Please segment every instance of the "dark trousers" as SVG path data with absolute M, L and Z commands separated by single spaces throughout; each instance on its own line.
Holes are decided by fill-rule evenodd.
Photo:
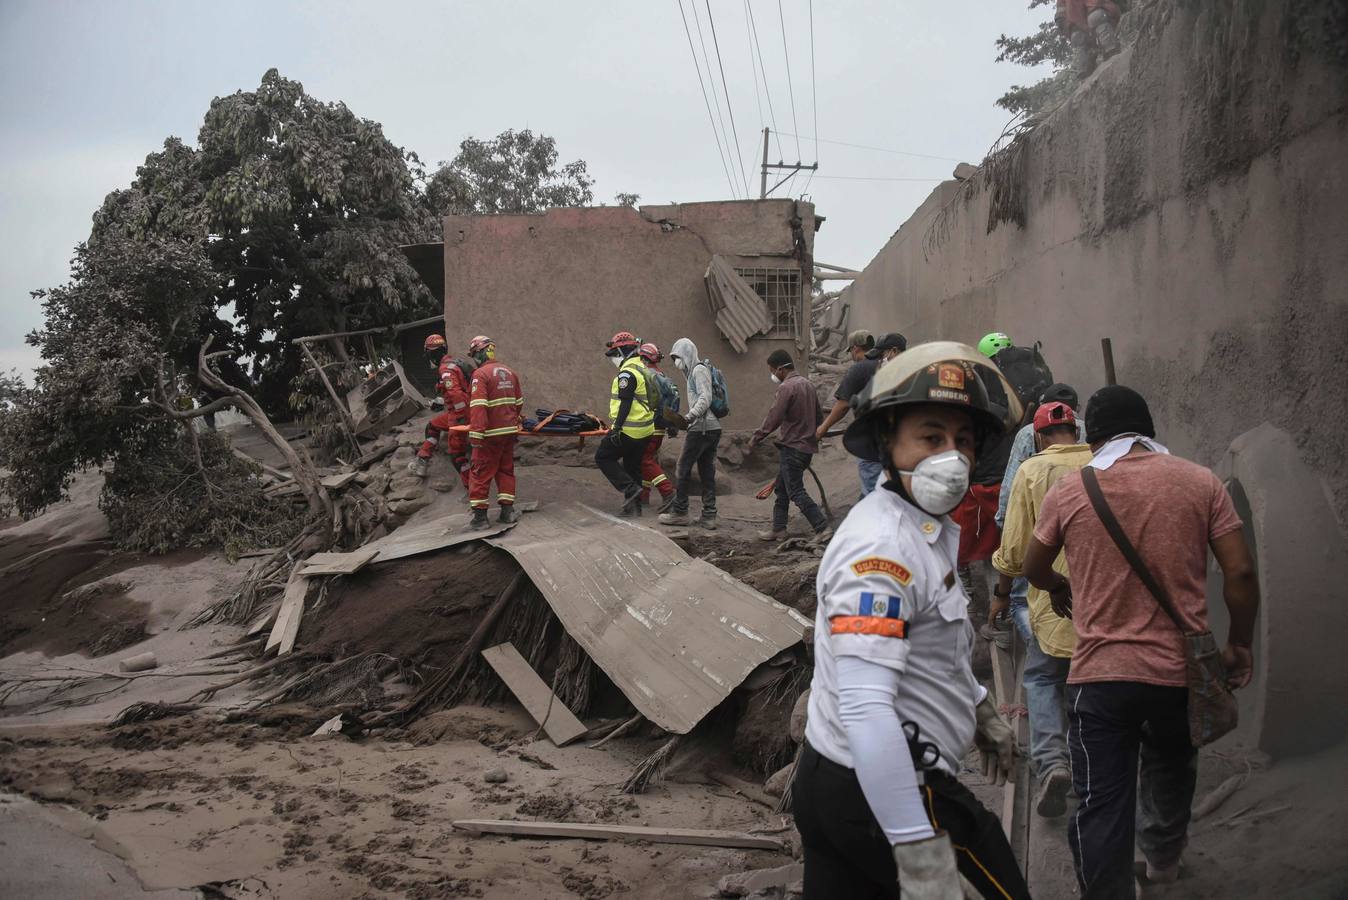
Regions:
M 1069 839 L 1084 900 L 1134 898 L 1134 841 L 1154 867 L 1168 867 L 1177 862 L 1185 845 L 1197 771 L 1197 752 L 1189 740 L 1186 689 L 1133 682 L 1095 682 L 1068 686 L 1069 717 L 1068 742 L 1074 788 L 1081 801 L 1069 825 Z
M 780 531 L 786 529 L 790 503 L 795 504 L 816 532 L 827 526 L 827 517 L 807 492 L 804 483 L 804 473 L 814 455 L 779 445 L 779 474 L 774 488 L 773 531 Z
M 687 514 L 689 505 L 689 486 L 692 469 L 696 465 L 702 490 L 702 502 L 701 517 L 713 518 L 717 515 L 715 484 L 716 456 L 722 432 L 718 429 L 703 432 L 693 431 L 685 432 L 683 448 L 676 468 L 675 496 L 672 511 L 679 514 Z
M 624 494 L 625 499 L 631 499 L 639 495 L 641 488 L 641 463 L 649 438 L 635 439 L 621 432 L 616 438 L 610 435 L 600 441 L 594 457 L 597 466 L 615 488 Z
M 793 814 L 801 837 L 804 856 L 804 900 L 830 900 L 841 898 L 900 900 L 900 888 L 891 846 L 867 803 L 854 771 L 820 755 L 806 742 L 792 786 Z M 942 771 L 928 771 L 920 790 L 932 827 L 949 832 L 960 872 L 985 898 L 1029 898 L 1028 889 L 1000 823 L 956 778 Z

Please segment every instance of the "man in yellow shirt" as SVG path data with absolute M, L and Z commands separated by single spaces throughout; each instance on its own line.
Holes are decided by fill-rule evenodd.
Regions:
M 1030 725 L 1032 768 L 1040 782 L 1035 800 L 1037 813 L 1049 817 L 1061 816 L 1066 810 L 1066 794 L 1072 783 L 1066 741 L 1065 688 L 1076 637 L 1071 621 L 1054 614 L 1048 594 L 1031 586 L 1025 605 L 1011 608 L 1016 625 L 1027 645 L 1024 682 Z M 1015 476 L 998 549 L 991 560 L 1001 577 L 990 611 L 990 619 L 1006 610 L 1012 578 L 1021 576 L 1024 560 L 1045 495 L 1062 475 L 1082 468 L 1093 458 L 1090 446 L 1079 443 L 1076 415 L 1071 407 L 1059 401 L 1042 405 L 1033 417 L 1037 453 L 1024 462 Z M 1066 576 L 1066 555 L 1059 554 L 1053 569 Z

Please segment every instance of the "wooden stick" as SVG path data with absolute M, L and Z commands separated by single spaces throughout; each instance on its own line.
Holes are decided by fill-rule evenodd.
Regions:
M 722 773 L 713 771 L 706 774 L 713 781 L 739 794 L 747 799 L 775 810 L 778 801 L 755 786 L 732 776 Z
M 642 714 L 638 713 L 611 730 L 608 734 L 595 743 L 590 745 L 590 749 L 598 749 L 610 741 L 627 733 L 633 729 L 641 722 L 643 718 Z
M 772 838 L 730 831 L 556 822 L 476 819 L 466 819 L 453 821 L 453 827 L 470 832 L 560 838 L 579 838 L 603 840 L 625 840 L 782 851 L 784 847 L 780 841 Z
M 327 375 L 310 350 L 308 343 L 299 343 L 302 351 L 319 376 L 336 407 L 352 444 L 359 456 L 363 451 L 356 438 L 354 424 L 351 420 L 349 411 L 337 393 Z
M 1112 350 L 1112 342 L 1110 338 L 1102 338 L 1101 342 L 1107 385 L 1117 385 L 1115 365 Z
M 292 340 L 292 344 L 303 346 L 308 343 L 328 340 L 336 338 L 349 337 L 380 333 L 392 330 L 396 334 L 416 327 L 445 319 L 442 314 L 388 327 L 371 328 L 353 331 L 339 332 L 300 337 Z

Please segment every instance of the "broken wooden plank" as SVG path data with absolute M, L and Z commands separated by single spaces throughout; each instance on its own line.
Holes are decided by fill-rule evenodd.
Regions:
M 333 552 L 325 553 L 315 553 L 303 562 L 300 567 L 300 574 L 305 576 L 330 575 L 350 575 L 361 569 L 378 555 L 379 551 L 375 549 L 362 548 L 348 553 Z
M 308 578 L 296 570 L 287 584 L 278 615 L 264 650 L 268 652 L 274 648 L 278 649 L 278 655 L 288 654 L 292 649 L 297 635 L 305 597 L 308 587 Z
M 771 809 L 775 809 L 777 805 L 777 798 L 770 796 L 758 786 L 721 772 L 712 771 L 707 773 L 708 777 L 713 781 L 741 795 L 748 800 L 761 804 Z
M 731 831 L 556 822 L 478 819 L 466 819 L 453 821 L 454 828 L 470 832 L 539 837 L 578 838 L 597 840 L 622 840 L 781 851 L 785 849 L 781 841 L 772 838 Z
M 588 730 L 542 680 L 511 643 L 507 642 L 482 650 L 482 656 L 525 708 L 530 715 L 544 730 L 556 746 L 563 746 L 585 734 Z
M 344 487 L 356 478 L 359 473 L 355 471 L 336 473 L 325 476 L 320 480 L 320 484 L 326 488 L 332 490 L 337 490 Z

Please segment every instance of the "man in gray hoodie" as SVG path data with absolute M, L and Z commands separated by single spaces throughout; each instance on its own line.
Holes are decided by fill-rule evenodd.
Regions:
M 692 469 L 696 464 L 702 489 L 701 526 L 710 530 L 716 529 L 716 507 L 715 474 L 717 450 L 722 433 L 720 421 L 710 412 L 713 393 L 710 366 L 699 357 L 696 345 L 689 338 L 680 338 L 674 344 L 668 355 L 678 369 L 685 374 L 689 404 L 683 448 L 677 464 L 675 494 L 670 511 L 659 516 L 660 524 L 675 526 L 690 525 L 688 488 Z

